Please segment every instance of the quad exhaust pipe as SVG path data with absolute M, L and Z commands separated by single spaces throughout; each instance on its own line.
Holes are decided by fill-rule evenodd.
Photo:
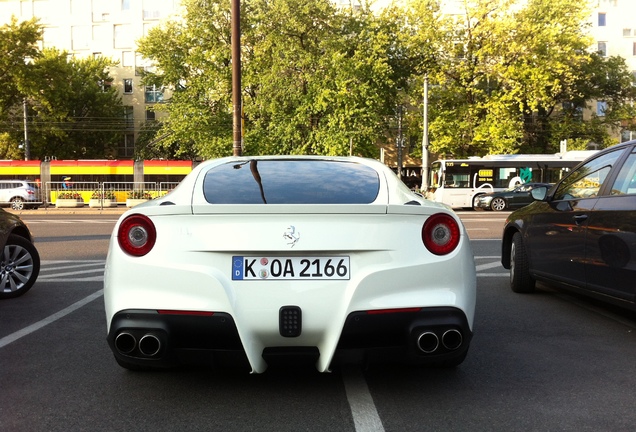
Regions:
M 145 356 L 150 357 L 156 356 L 159 352 L 161 348 L 161 343 L 158 337 L 153 334 L 146 334 L 140 339 L 139 344 L 139 349 L 141 353 Z
M 115 345 L 118 351 L 123 354 L 130 354 L 135 349 L 137 342 L 135 337 L 131 333 L 125 332 L 120 332 L 115 339 Z
M 161 340 L 154 334 L 148 333 L 143 336 L 137 341 L 136 337 L 132 334 L 124 331 L 118 334 L 115 339 L 115 346 L 118 352 L 127 355 L 131 355 L 137 348 L 143 357 L 153 357 L 158 355 L 162 348 Z
M 442 347 L 449 351 L 453 351 L 458 349 L 462 345 L 463 339 L 462 333 L 458 330 L 454 329 L 450 329 L 443 332 L 441 338 L 435 333 L 431 331 L 423 331 L 418 337 L 416 343 L 417 346 L 420 351 L 426 354 L 431 354 L 437 352 Z

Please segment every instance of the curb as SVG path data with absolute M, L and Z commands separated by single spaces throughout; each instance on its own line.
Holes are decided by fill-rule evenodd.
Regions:
M 38 209 L 20 210 L 13 210 L 9 208 L 4 208 L 5 211 L 14 214 L 22 216 L 25 215 L 42 215 L 40 216 L 49 215 L 108 215 L 119 216 L 129 210 L 131 209 L 127 207 L 118 207 L 99 209 L 101 208 L 57 208 L 52 206 L 50 207 L 42 207 Z

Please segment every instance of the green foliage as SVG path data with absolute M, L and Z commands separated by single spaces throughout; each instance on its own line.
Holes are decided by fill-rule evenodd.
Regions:
M 57 194 L 57 199 L 66 199 L 79 200 L 83 200 L 81 195 L 77 192 L 61 192 Z
M 113 200 L 116 199 L 114 191 L 110 190 L 95 190 L 91 195 L 91 199 L 105 200 L 105 199 L 109 200 Z
M 337 8 L 328 0 L 256 0 L 242 3 L 242 75 L 245 154 L 348 154 L 352 143 L 354 154 L 379 157 L 377 143 L 385 139 L 389 119 L 397 103 L 398 87 L 406 85 L 408 75 L 398 42 L 400 34 L 399 22 L 389 16 L 375 17 L 367 8 L 355 13 Z M 215 0 L 186 2 L 186 19 L 153 29 L 140 43 L 139 52 L 156 62 L 157 72 L 144 76 L 146 83 L 160 84 L 173 92 L 166 109 L 168 116 L 157 136 L 169 132 L 169 136 L 157 144 L 165 149 L 178 143 L 176 157 L 194 152 L 204 157 L 231 155 L 232 129 L 230 31 L 228 2 Z
M 42 27 L 34 20 L 18 23 L 14 18 L 10 24 L 0 27 L 0 50 L 4 53 L 0 60 L 0 133 L 4 133 L 2 141 L 5 157 L 16 157 L 15 146 L 24 140 L 24 121 L 23 100 L 27 101 L 30 150 L 33 159 L 55 156 L 59 158 L 102 158 L 113 152 L 125 129 L 121 99 L 115 89 L 104 89 L 104 84 L 112 80 L 106 71 L 115 64 L 107 58 L 90 58 L 69 57 L 67 52 L 52 49 L 38 50 L 37 43 L 42 34 Z
M 53 49 L 45 49 L 33 67 L 32 74 L 34 78 L 31 87 L 26 90 L 31 122 L 30 132 L 32 153 L 41 156 L 53 155 L 59 158 L 97 158 L 112 153 L 125 128 L 121 99 L 115 89 L 108 86 L 112 80 L 106 70 L 115 63 L 106 58 L 68 58 L 67 53 Z
M 439 13 L 439 0 L 415 0 L 409 7 L 412 59 L 419 62 L 422 73 L 427 73 L 432 86 L 430 94 L 430 150 L 435 153 L 459 156 L 482 155 L 489 153 L 552 153 L 558 151 L 560 139 L 568 139 L 574 145 L 592 141 L 604 145 L 610 144 L 608 127 L 617 128 L 635 115 L 629 102 L 635 97 L 627 67 L 613 58 L 603 58 L 588 51 L 592 41 L 586 33 L 587 20 L 590 13 L 585 2 L 574 0 L 476 0 L 467 2 L 459 15 L 443 16 Z M 591 99 L 607 100 L 608 110 L 604 117 L 584 121 L 579 112 Z M 411 93 L 414 106 L 421 100 L 420 93 Z
M 5 132 L 0 132 L 0 159 L 13 160 L 18 160 L 24 158 L 23 151 L 20 147 L 19 149 L 19 144 L 9 133 Z
M 6 120 L 2 118 L 11 107 L 22 102 L 23 95 L 20 90 L 30 78 L 31 61 L 37 59 L 39 55 L 37 44 L 42 34 L 42 30 L 35 19 L 18 23 L 14 16 L 9 23 L 0 26 L 0 74 L 0 120 Z

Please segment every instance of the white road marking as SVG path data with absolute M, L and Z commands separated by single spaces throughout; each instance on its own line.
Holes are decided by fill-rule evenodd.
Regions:
M 0 348 L 1 348 L 50 324 L 71 313 L 98 298 L 102 296 L 104 290 L 100 290 L 48 317 L 22 329 L 0 339 Z
M 103 273 L 105 264 L 105 260 L 49 260 L 41 262 L 40 274 L 36 283 L 43 282 L 99 282 L 103 281 Z M 83 275 L 92 275 L 87 277 Z
M 361 370 L 357 368 L 350 367 L 343 371 L 343 378 L 347 399 L 349 403 L 354 422 L 355 432 L 384 432 L 384 428 Z

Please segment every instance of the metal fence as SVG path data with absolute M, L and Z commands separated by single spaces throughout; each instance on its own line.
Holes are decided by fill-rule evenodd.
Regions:
M 16 210 L 21 210 L 27 208 L 36 208 L 41 206 L 72 207 L 80 207 L 87 205 L 94 207 L 112 207 L 123 205 L 131 207 L 143 201 L 162 197 L 177 186 L 179 182 L 68 182 L 49 182 L 42 184 L 36 181 L 0 181 L 0 205 L 9 206 Z

